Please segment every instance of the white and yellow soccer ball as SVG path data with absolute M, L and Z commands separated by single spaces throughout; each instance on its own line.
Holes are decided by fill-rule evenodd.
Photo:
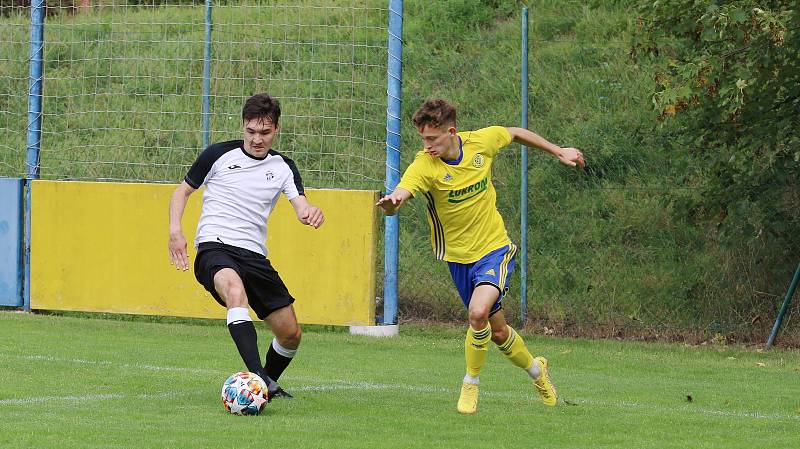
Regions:
M 222 402 L 226 410 L 232 414 L 239 415 L 259 415 L 268 401 L 268 394 L 266 382 L 259 376 L 251 372 L 243 371 L 232 374 L 224 383 L 222 387 L 221 396 Z

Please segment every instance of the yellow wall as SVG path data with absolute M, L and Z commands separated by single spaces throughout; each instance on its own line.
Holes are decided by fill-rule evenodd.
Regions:
M 179 272 L 170 264 L 167 250 L 168 230 L 168 204 L 175 185 L 34 181 L 32 185 L 31 258 L 31 308 L 37 309 L 86 311 L 211 318 L 225 318 L 225 311 L 195 280 L 193 271 Z M 377 218 L 374 205 L 378 193 L 371 191 L 307 190 L 309 201 L 321 208 L 326 216 L 325 223 L 317 230 L 299 223 L 289 202 L 283 196 L 270 218 L 267 244 L 270 260 L 295 298 L 295 307 L 300 323 L 347 325 L 374 325 Z M 190 265 L 196 256 L 192 245 L 200 210 L 202 190 L 192 194 L 183 219 L 183 227 L 190 249 Z

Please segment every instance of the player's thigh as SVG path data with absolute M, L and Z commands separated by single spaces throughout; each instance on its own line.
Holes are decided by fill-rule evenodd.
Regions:
M 486 284 L 482 284 L 475 287 L 469 302 L 468 311 L 470 322 L 475 319 L 486 320 L 495 303 L 498 301 L 500 294 L 498 290 L 494 285 Z
M 278 340 L 282 346 L 295 347 L 300 343 L 301 332 L 294 309 L 291 304 L 271 312 L 264 320 Z
M 225 302 L 227 308 L 240 307 L 247 307 L 248 303 L 243 282 L 238 273 L 233 268 L 222 268 L 213 276 L 215 289 Z

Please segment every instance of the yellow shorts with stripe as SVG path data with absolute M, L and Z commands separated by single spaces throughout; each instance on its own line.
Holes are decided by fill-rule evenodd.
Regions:
M 515 258 L 517 247 L 512 243 L 487 254 L 474 263 L 467 264 L 448 262 L 451 276 L 465 306 L 468 307 L 473 291 L 477 286 L 485 284 L 491 285 L 497 288 L 500 296 L 490 310 L 490 316 L 502 308 L 501 302 L 508 289 L 509 280 L 515 267 Z

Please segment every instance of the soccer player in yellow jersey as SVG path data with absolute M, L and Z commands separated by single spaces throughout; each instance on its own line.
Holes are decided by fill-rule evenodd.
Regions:
M 413 195 L 420 194 L 426 199 L 432 246 L 437 258 L 448 262 L 452 278 L 468 311 L 469 326 L 465 342 L 466 371 L 457 408 L 461 414 L 474 414 L 477 410 L 479 374 L 486 358 L 490 339 L 510 361 L 528 373 L 544 404 L 555 407 L 558 395 L 548 373 L 548 361 L 543 357 L 533 357 L 520 336 L 505 320 L 501 301 L 508 288 L 508 282 L 515 265 L 516 247 L 509 238 L 502 218 L 496 208 L 496 192 L 492 183 L 492 162 L 500 149 L 514 142 L 546 151 L 568 166 L 584 166 L 583 154 L 577 149 L 559 147 L 527 129 L 512 127 L 492 126 L 474 131 L 456 132 L 456 109 L 444 99 L 427 99 L 414 115 L 412 121 L 423 141 L 424 149 L 418 152 L 394 192 L 381 198 L 376 205 L 387 215 L 394 215 Z

